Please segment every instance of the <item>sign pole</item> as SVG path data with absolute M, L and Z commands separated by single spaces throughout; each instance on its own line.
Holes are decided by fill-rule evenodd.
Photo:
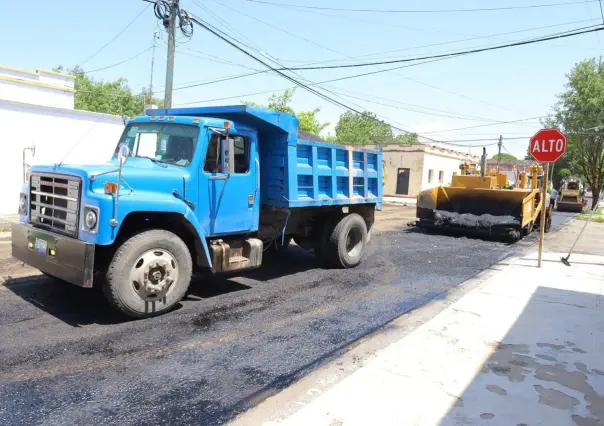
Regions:
M 542 266 L 542 255 L 543 247 L 546 216 L 547 187 L 548 182 L 549 170 L 549 163 L 546 163 L 545 167 L 543 171 L 542 200 L 542 209 L 540 213 L 541 216 L 540 221 L 540 235 L 538 257 L 538 267 L 541 268 Z

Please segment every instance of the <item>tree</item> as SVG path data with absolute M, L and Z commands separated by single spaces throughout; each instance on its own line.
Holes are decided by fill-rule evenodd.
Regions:
M 289 89 L 280 94 L 272 94 L 268 101 L 267 108 L 282 112 L 296 116 L 299 121 L 299 129 L 314 135 L 319 135 L 322 130 L 329 126 L 330 122 L 320 122 L 317 117 L 320 111 L 320 108 L 316 108 L 310 111 L 305 111 L 296 113 L 291 104 L 295 90 L 296 89 Z M 246 105 L 259 106 L 258 104 L 251 102 L 245 102 Z
M 558 103 L 555 107 L 555 117 L 558 124 L 567 133 L 569 140 L 567 155 L 567 165 L 560 168 L 568 168 L 572 172 L 579 171 L 591 189 L 593 194 L 592 209 L 598 206 L 600 194 L 604 184 L 604 64 L 594 58 L 578 63 L 567 76 L 566 90 L 559 97 Z
M 491 160 L 496 160 L 497 162 L 500 158 L 501 160 L 502 161 L 514 161 L 518 160 L 514 155 L 506 153 L 501 153 L 503 154 L 496 154 L 491 157 Z
M 342 144 L 357 145 L 376 145 L 392 143 L 412 144 L 417 142 L 417 135 L 412 133 L 394 136 L 390 125 L 378 119 L 373 113 L 367 112 L 358 113 L 350 112 L 345 112 L 340 118 L 336 127 L 336 134 L 337 142 Z
M 144 105 L 148 103 L 148 93 L 145 88 L 138 93 L 133 93 L 127 83 L 127 80 L 123 78 L 108 82 L 95 80 L 87 75 L 81 67 L 77 66 L 68 72 L 74 76 L 75 96 L 75 109 L 117 115 L 121 115 L 134 116 L 143 114 L 144 110 Z M 163 108 L 163 101 L 154 98 L 151 103 Z M 64 72 L 63 66 L 58 66 L 54 71 Z

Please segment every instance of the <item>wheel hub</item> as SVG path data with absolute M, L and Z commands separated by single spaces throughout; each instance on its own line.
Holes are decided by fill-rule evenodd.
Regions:
M 152 301 L 160 299 L 166 296 L 172 285 L 178 278 L 178 266 L 173 255 L 167 251 L 162 249 L 157 249 L 146 252 L 138 258 L 131 270 L 130 276 L 133 289 L 138 295 L 142 299 L 146 301 Z

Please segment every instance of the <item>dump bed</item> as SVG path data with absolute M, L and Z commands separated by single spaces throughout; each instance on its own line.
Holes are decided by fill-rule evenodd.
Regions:
M 216 118 L 232 121 L 236 130 L 239 125 L 255 129 L 258 133 L 260 169 L 261 204 L 285 207 L 302 207 L 332 205 L 375 204 L 380 209 L 382 202 L 382 155 L 381 151 L 359 149 L 322 142 L 315 136 L 299 131 L 297 118 L 291 115 L 263 108 L 240 105 L 236 106 L 189 108 L 148 111 L 153 115 L 159 114 Z

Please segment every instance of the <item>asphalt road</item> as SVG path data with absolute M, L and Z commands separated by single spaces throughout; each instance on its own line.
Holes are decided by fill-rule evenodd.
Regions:
M 161 317 L 138 321 L 125 321 L 112 313 L 95 292 L 36 277 L 17 278 L 0 287 L 0 425 L 61 425 L 70 424 L 129 425 L 152 424 L 204 425 L 221 424 L 295 381 L 316 367 L 335 357 L 356 340 L 404 313 L 434 299 L 508 255 L 535 242 L 538 232 L 515 245 L 471 239 L 424 234 L 404 227 L 374 235 L 366 261 L 357 269 L 340 271 L 318 269 L 313 255 L 293 246 L 285 256 L 268 260 L 262 268 L 246 275 L 227 278 L 195 278 L 190 294 L 179 309 Z M 554 223 L 555 228 L 573 215 L 556 213 Z

